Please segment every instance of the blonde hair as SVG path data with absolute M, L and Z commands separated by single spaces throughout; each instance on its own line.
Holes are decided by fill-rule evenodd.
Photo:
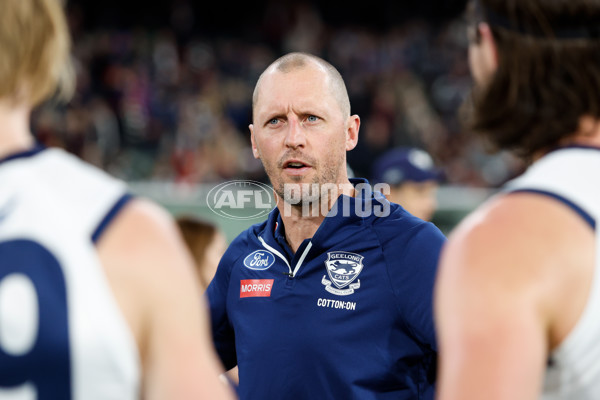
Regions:
M 58 0 L 0 0 L 0 97 L 18 102 L 25 101 L 33 107 L 55 95 L 57 99 L 68 100 L 73 93 L 75 82 L 73 69 L 70 58 L 71 39 L 62 3 Z

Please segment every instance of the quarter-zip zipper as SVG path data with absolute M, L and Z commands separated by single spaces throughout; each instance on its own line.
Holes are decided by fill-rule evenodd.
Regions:
M 290 264 L 283 254 L 266 243 L 262 237 L 258 236 L 259 240 L 265 248 L 273 253 L 283 260 L 288 267 L 289 271 L 287 275 L 291 278 L 295 277 L 301 265 L 306 257 L 312 246 L 312 242 L 308 243 L 304 251 L 298 261 L 293 271 Z

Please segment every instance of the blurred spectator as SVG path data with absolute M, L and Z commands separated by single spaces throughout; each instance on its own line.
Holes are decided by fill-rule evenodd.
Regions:
M 227 247 L 227 242 L 225 237 L 218 226 L 207 220 L 193 216 L 185 216 L 177 217 L 177 223 L 187 246 L 193 256 L 197 270 L 199 284 L 203 293 L 211 282 L 214 276 L 221 258 Z
M 443 172 L 435 166 L 432 158 L 427 152 L 418 148 L 403 147 L 393 149 L 387 152 L 374 163 L 371 184 L 385 183 L 390 185 L 390 193 L 386 196 L 390 202 L 399 204 L 413 215 L 430 222 L 437 208 L 437 202 L 436 198 L 438 186 L 443 179 Z
M 190 215 L 182 215 L 176 218 L 177 223 L 184 240 L 193 257 L 197 270 L 199 283 L 202 293 L 206 291 L 216 272 L 217 268 L 222 256 L 226 250 L 228 244 L 224 234 L 217 225 L 205 219 Z M 236 391 L 239 384 L 238 370 L 237 366 L 222 375 L 222 378 L 229 382 Z

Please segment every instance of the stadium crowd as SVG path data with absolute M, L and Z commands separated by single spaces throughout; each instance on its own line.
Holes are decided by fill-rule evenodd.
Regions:
M 76 97 L 61 109 L 52 103 L 45 104 L 34 112 L 32 127 L 40 143 L 61 147 L 123 179 L 130 181 L 153 180 L 187 183 L 211 183 L 232 179 L 267 180 L 259 161 L 252 157 L 248 127 L 251 120 L 251 97 L 258 75 L 271 60 L 288 51 L 306 51 L 322 57 L 337 66 L 347 82 L 353 112 L 361 116 L 362 123 L 358 146 L 348 156 L 349 166 L 356 176 L 370 177 L 372 161 L 391 147 L 409 145 L 425 148 L 444 170 L 449 184 L 496 187 L 509 178 L 521 167 L 516 160 L 506 154 L 488 155 L 481 143 L 463 133 L 458 120 L 458 109 L 471 86 L 467 60 L 467 43 L 461 17 L 441 23 L 415 19 L 382 29 L 359 25 L 333 26 L 325 22 L 318 9 L 305 3 L 285 10 L 285 18 L 272 18 L 280 23 L 263 23 L 253 35 L 201 35 L 192 29 L 194 20 L 184 8 L 173 7 L 169 24 L 157 27 L 140 25 L 123 28 L 104 26 L 91 28 L 84 23 L 76 8 L 69 12 L 78 80 Z M 275 6 L 265 13 L 284 12 Z

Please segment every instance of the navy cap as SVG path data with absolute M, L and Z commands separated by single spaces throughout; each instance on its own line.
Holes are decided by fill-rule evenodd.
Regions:
M 444 174 L 440 169 L 436 168 L 432 158 L 426 151 L 418 148 L 404 147 L 400 147 L 391 150 L 385 153 L 374 162 L 372 172 L 372 180 L 376 183 L 387 183 L 391 185 L 397 185 L 407 181 L 421 182 L 429 180 L 442 181 Z

